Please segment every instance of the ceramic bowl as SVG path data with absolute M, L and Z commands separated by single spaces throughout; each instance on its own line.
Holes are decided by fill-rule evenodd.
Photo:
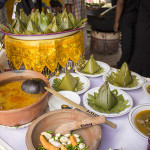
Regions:
M 145 95 L 149 98 L 150 98 L 150 94 L 147 90 L 147 86 L 148 88 L 150 85 L 150 81 L 148 82 L 146 82 L 142 87 L 142 89 Z
M 64 123 L 65 123 L 77 120 L 85 119 L 90 117 L 89 115 L 83 112 L 71 109 L 63 109 L 61 110 L 56 110 L 43 115 L 38 118 L 32 123 L 27 132 L 26 137 L 26 141 L 27 149 L 30 150 L 34 150 L 38 149 L 40 142 L 39 138 L 42 131 L 55 131 L 56 128 L 60 125 Z M 97 150 L 99 146 L 101 139 L 102 135 L 101 128 L 99 125 L 95 125 L 95 126 L 88 127 L 73 131 L 73 133 L 76 133 L 80 135 L 83 139 L 85 144 L 89 146 L 88 150 Z
M 53 95 L 51 95 L 48 102 L 50 112 L 51 111 L 61 109 L 62 109 L 61 106 L 63 105 L 67 105 L 71 107 L 71 108 L 73 107 L 69 104 L 65 102 L 59 98 Z M 77 93 L 70 91 L 60 91 L 57 93 L 59 93 L 65 97 L 78 104 L 80 104 L 81 100 L 79 95 Z
M 49 92 L 46 91 L 41 97 L 39 100 L 32 104 L 28 106 L 22 108 L 10 110 L 1 110 L 0 113 L 0 125 L 11 126 L 16 126 L 26 124 L 30 122 L 42 114 L 47 107 L 48 101 L 50 95 Z M 38 72 L 30 70 L 19 70 L 17 71 L 13 71 L 5 72 L 0 74 L 0 84 L 2 84 L 15 81 L 24 80 L 32 78 L 40 78 L 44 80 L 44 81 L 47 85 L 49 88 L 49 83 L 46 77 L 42 74 Z
M 144 134 L 136 127 L 135 122 L 135 116 L 140 112 L 146 110 L 150 110 L 150 104 L 141 104 L 143 105 L 139 105 L 135 107 L 130 111 L 129 116 L 129 121 L 131 126 L 138 134 L 146 139 L 149 139 L 147 138 L 149 137 Z

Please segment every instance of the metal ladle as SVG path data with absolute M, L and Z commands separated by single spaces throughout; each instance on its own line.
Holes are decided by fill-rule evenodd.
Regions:
M 30 79 L 26 80 L 23 82 L 21 87 L 24 92 L 32 94 L 37 94 L 42 93 L 42 92 L 47 90 L 47 91 L 51 93 L 57 97 L 61 99 L 72 106 L 78 109 L 91 115 L 95 117 L 98 116 L 98 115 L 91 111 L 72 101 L 60 94 L 56 91 L 50 88 L 48 88 L 46 87 L 46 83 L 41 79 L 36 78 L 34 79 Z M 113 128 L 116 128 L 117 126 L 117 125 L 110 121 L 105 119 L 105 123 Z

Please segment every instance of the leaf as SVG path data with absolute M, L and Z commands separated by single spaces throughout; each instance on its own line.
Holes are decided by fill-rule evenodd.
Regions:
M 115 79 L 118 72 L 114 73 L 116 72 L 111 72 L 111 74 L 107 76 L 106 75 L 106 79 L 110 84 L 120 87 L 119 85 L 114 82 L 114 78 Z M 133 82 L 125 87 L 129 88 L 136 87 L 138 84 L 139 83 L 139 79 L 137 79 L 136 75 L 132 75 Z
M 53 80 L 53 84 L 52 86 L 56 91 L 60 91 L 59 90 L 58 88 L 61 82 L 61 79 L 57 78 Z
M 24 13 L 23 9 L 20 9 L 20 18 L 22 22 L 23 22 L 26 27 L 27 25 L 27 24 L 29 20 L 29 19 L 25 13 Z
M 80 77 L 75 77 L 77 81 L 77 85 L 74 90 L 74 92 L 76 92 L 82 90 L 83 86 L 84 83 L 81 82 L 79 78 Z M 56 91 L 60 91 L 59 88 L 58 88 L 62 80 L 58 78 L 55 78 L 53 81 L 53 85 L 52 86 Z
M 46 29 L 50 22 L 49 17 L 48 19 L 47 14 L 46 16 L 44 12 L 41 12 L 38 22 L 38 25 L 43 32 L 45 29 Z
M 90 106 L 95 110 L 101 113 L 109 113 L 107 114 L 112 113 L 120 113 L 120 112 L 125 110 L 127 108 L 131 106 L 126 104 L 128 103 L 128 100 L 125 100 L 122 94 L 120 95 L 118 95 L 118 91 L 116 89 L 112 91 L 118 102 L 117 103 L 112 109 L 108 111 L 109 110 L 106 110 L 99 106 L 94 103 L 97 95 L 99 94 L 95 92 L 94 91 L 94 95 L 88 94 L 88 105 Z

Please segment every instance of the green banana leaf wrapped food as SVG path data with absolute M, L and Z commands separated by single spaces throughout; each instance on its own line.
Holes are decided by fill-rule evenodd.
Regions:
M 37 8 L 35 12 L 28 16 L 23 12 L 23 9 L 21 9 L 20 12 L 20 17 L 17 13 L 16 15 L 16 19 L 13 22 L 13 23 L 6 27 L 4 25 L 0 24 L 0 28 L 4 30 L 4 31 L 8 33 L 19 34 L 41 34 L 46 33 L 44 34 L 50 33 L 54 33 L 63 31 L 70 30 L 81 27 L 84 23 L 85 24 L 87 19 L 82 19 L 84 20 L 79 19 L 75 19 L 75 18 L 72 13 L 68 14 L 67 14 L 66 10 L 56 16 L 52 16 L 54 15 L 51 13 L 46 12 L 46 14 L 43 12 L 40 13 L 40 12 Z
M 30 20 L 27 25 L 27 28 L 24 33 L 27 34 L 41 34 L 41 31 L 34 21 Z
M 124 62 L 120 69 L 120 70 L 117 74 L 115 80 L 114 78 L 114 83 L 115 83 L 122 87 L 125 87 L 133 82 L 133 79 L 130 71 L 126 62 Z
M 89 60 L 88 61 L 85 65 L 81 72 L 89 74 L 93 74 L 99 71 L 100 69 L 100 67 L 95 60 L 93 56 L 94 55 L 91 55 Z
M 62 30 L 68 30 L 73 29 L 73 26 L 70 20 L 66 11 L 65 9 L 60 17 L 59 15 L 59 25 Z
M 17 17 L 16 21 L 16 25 L 15 23 L 13 30 L 15 34 L 23 34 L 23 33 L 25 29 L 23 24 L 19 17 Z
M 74 91 L 75 88 L 77 84 L 77 82 L 76 78 L 74 78 L 67 70 L 64 77 L 63 77 L 61 82 L 58 88 L 60 90 L 65 90 Z
M 61 30 L 59 26 L 58 26 L 56 22 L 56 18 L 54 16 L 52 21 L 47 27 L 44 31 L 44 33 L 54 33 L 62 31 Z
M 117 106 L 117 100 L 113 94 L 110 90 L 108 83 L 109 82 L 105 82 L 100 88 L 97 96 L 95 100 L 95 104 L 105 109 L 105 110 L 109 110 L 112 109 L 116 104 Z

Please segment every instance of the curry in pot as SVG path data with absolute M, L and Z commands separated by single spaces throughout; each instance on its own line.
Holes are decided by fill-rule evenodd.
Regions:
M 21 86 L 23 82 L 24 81 L 14 81 L 16 82 L 11 82 L 1 85 L 0 86 L 0 110 L 9 110 L 21 108 L 28 106 L 32 104 L 38 100 L 40 99 L 40 97 L 44 94 L 34 94 L 24 93 L 26 92 L 22 91 Z
M 146 110 L 139 112 L 135 117 L 135 124 L 138 129 L 144 134 L 149 137 L 150 137 L 150 110 Z

